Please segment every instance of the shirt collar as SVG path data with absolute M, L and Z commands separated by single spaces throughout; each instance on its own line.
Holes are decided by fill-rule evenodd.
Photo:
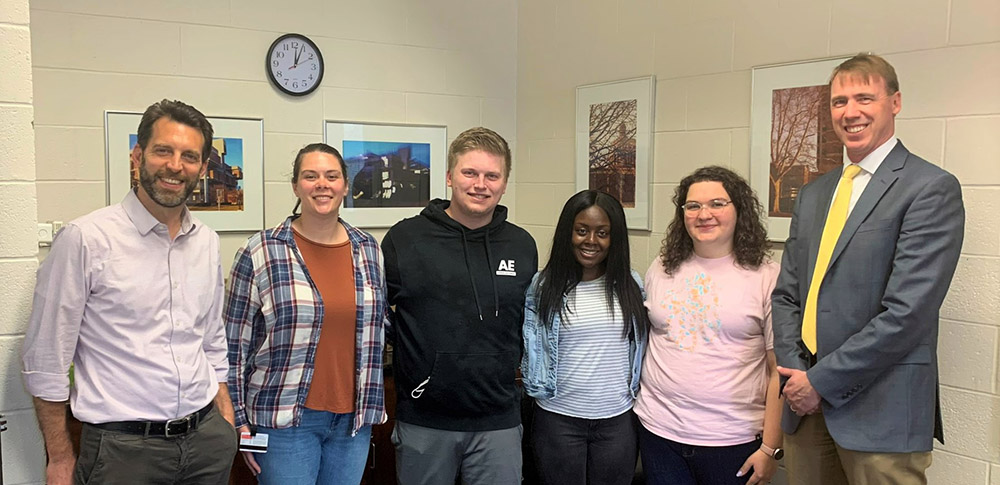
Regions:
M 874 174 L 879 167 L 898 142 L 898 138 L 893 136 L 888 140 L 870 153 L 859 162 L 857 164 L 866 174 Z M 851 163 L 849 158 L 845 157 L 845 166 Z
M 136 189 L 128 191 L 121 204 L 127 216 L 139 232 L 144 236 L 147 234 L 160 223 L 145 207 L 138 198 L 136 194 Z M 191 215 L 189 209 L 185 206 L 183 209 L 181 217 L 181 226 L 178 235 L 186 234 L 192 231 L 195 227 L 195 220 Z

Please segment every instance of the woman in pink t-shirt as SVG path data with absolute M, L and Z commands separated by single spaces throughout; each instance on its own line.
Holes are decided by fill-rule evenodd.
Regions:
M 761 204 L 745 180 L 725 167 L 703 167 L 682 180 L 673 197 L 676 210 L 659 256 L 645 275 L 646 302 L 652 327 L 635 411 L 641 423 L 640 446 L 643 468 L 650 484 L 694 485 L 753 484 L 770 482 L 782 454 L 781 409 L 771 326 L 770 295 L 777 279 L 778 265 L 770 260 Z

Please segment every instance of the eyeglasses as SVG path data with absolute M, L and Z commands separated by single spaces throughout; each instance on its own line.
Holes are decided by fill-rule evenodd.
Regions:
M 732 203 L 732 201 L 723 199 L 713 199 L 704 204 L 699 202 L 691 201 L 687 202 L 681 206 L 687 214 L 695 214 L 700 213 L 703 208 L 707 208 L 712 213 L 720 213 L 724 208 Z

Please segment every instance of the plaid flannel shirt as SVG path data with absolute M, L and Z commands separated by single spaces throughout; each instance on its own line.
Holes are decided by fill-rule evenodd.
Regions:
M 224 313 L 228 342 L 229 371 L 228 384 L 235 411 L 236 427 L 251 424 L 275 428 L 298 426 L 314 371 L 315 354 L 324 313 L 322 300 L 295 244 L 291 225 L 294 215 L 280 225 L 253 235 L 237 253 L 231 272 Z M 353 254 L 357 309 L 355 418 L 352 435 L 363 426 L 385 422 L 383 370 L 384 324 L 387 314 L 387 303 L 382 255 L 379 245 L 372 236 L 341 221 L 347 231 Z

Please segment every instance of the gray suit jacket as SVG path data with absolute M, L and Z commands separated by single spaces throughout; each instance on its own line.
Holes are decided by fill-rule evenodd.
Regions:
M 781 272 L 772 297 L 774 348 L 779 366 L 805 370 L 811 383 L 822 397 L 822 410 L 829 432 L 838 445 L 851 450 L 875 452 L 931 451 L 933 436 L 943 442 L 938 393 L 937 345 L 939 310 L 954 274 L 964 235 L 964 213 L 960 185 L 953 175 L 910 153 L 900 141 L 878 168 L 849 216 L 835 248 L 817 302 L 817 363 L 809 369 L 808 353 L 801 341 L 801 318 L 828 209 L 842 169 L 826 174 L 800 190 L 782 260 Z M 782 419 L 782 430 L 793 434 L 800 420 L 786 405 Z

